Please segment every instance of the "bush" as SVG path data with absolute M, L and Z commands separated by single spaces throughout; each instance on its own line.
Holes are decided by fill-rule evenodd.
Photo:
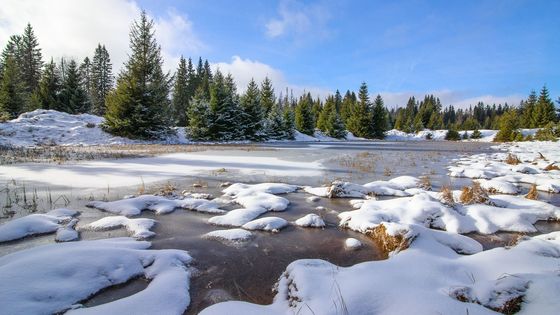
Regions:
M 482 138 L 482 136 L 481 132 L 477 129 L 475 129 L 471 135 L 470 138 L 473 139 L 478 139 Z
M 461 137 L 458 131 L 454 130 L 448 130 L 445 136 L 445 140 L 456 141 L 461 140 Z
M 462 136 L 463 141 L 464 140 L 469 139 L 469 137 L 467 131 L 464 131 L 463 135 Z
M 426 140 L 432 140 L 433 138 L 433 134 L 431 133 L 427 133 L 425 137 Z
M 540 141 L 557 141 L 557 139 L 560 135 L 560 128 L 556 125 L 554 123 L 550 122 L 543 128 L 538 130 L 535 135 L 533 139 Z

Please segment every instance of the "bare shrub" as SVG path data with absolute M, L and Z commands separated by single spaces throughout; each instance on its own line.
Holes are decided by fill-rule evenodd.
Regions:
M 413 239 L 403 234 L 391 235 L 387 233 L 387 228 L 382 224 L 380 224 L 373 229 L 366 231 L 366 235 L 371 238 L 379 244 L 385 253 L 398 252 L 405 250 L 409 247 Z
M 521 161 L 517 156 L 510 153 L 509 153 L 504 162 L 511 165 L 517 165 L 521 163 Z
M 451 190 L 449 186 L 443 186 L 440 193 L 440 199 L 442 203 L 448 206 L 453 207 L 455 206 L 455 202 L 452 191 Z
M 420 181 L 418 185 L 418 187 L 423 189 L 426 190 L 432 190 L 432 186 L 430 177 L 426 175 L 427 176 L 422 176 L 420 177 Z
M 548 165 L 544 168 L 545 171 L 560 170 L 560 166 L 559 168 L 558 166 L 554 164 L 556 163 L 552 163 Z
M 528 193 L 525 197 L 526 198 L 532 200 L 538 200 L 539 193 L 538 192 L 536 184 L 533 184 L 530 189 Z
M 466 205 L 475 204 L 484 204 L 493 205 L 489 198 L 488 194 L 486 190 L 482 188 L 478 182 L 474 181 L 471 187 L 467 186 L 462 188 L 462 191 L 459 199 L 461 203 Z

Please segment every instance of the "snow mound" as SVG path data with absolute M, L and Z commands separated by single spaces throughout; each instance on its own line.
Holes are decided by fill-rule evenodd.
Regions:
M 319 215 L 315 214 L 308 214 L 303 217 L 296 220 L 295 224 L 302 227 L 313 227 L 320 228 L 325 227 L 325 223 L 324 221 Z
M 242 208 L 232 210 L 223 215 L 209 218 L 208 221 L 211 224 L 223 226 L 235 226 L 239 227 L 253 220 L 262 214 L 267 212 L 268 210 L 262 207 L 254 207 L 256 208 L 246 209 Z
M 375 181 L 362 185 L 348 182 L 338 181 L 333 181 L 329 187 L 304 187 L 304 191 L 315 196 L 333 198 L 365 198 L 372 195 L 385 196 L 392 196 L 403 197 L 418 193 L 415 189 L 419 188 L 421 182 L 419 178 L 408 176 L 400 176 L 387 181 Z
M 86 206 L 109 212 L 126 216 L 133 216 L 138 215 L 144 210 L 148 210 L 156 212 L 156 214 L 164 214 L 172 212 L 176 209 L 179 208 L 208 213 L 224 213 L 225 211 L 218 208 L 220 205 L 216 202 L 211 200 L 190 198 L 180 199 L 170 199 L 162 196 L 146 195 L 142 195 L 137 197 L 108 202 L 100 201 L 93 201 L 88 203 Z
M 20 239 L 31 235 L 53 233 L 63 226 L 62 224 L 70 221 L 72 217 L 78 214 L 78 212 L 70 209 L 58 209 L 47 212 L 46 214 L 33 214 L 12 220 L 0 225 L 0 243 Z
M 243 229 L 252 230 L 258 230 L 267 231 L 275 233 L 280 231 L 280 230 L 288 225 L 288 222 L 284 219 L 276 217 L 266 217 L 251 221 L 247 223 L 242 226 Z
M 430 130 L 426 129 L 415 133 L 407 133 L 396 129 L 392 129 L 385 133 L 385 140 L 392 141 L 420 141 L 427 140 L 428 135 L 431 135 L 431 140 L 436 141 L 441 141 L 445 140 L 445 136 L 448 130 Z M 497 133 L 497 130 L 486 130 L 482 129 L 484 130 L 479 130 L 482 137 L 479 139 L 470 139 L 468 141 L 488 142 L 492 142 L 494 138 Z M 473 131 L 467 131 L 469 138 L 472 135 Z M 465 131 L 459 131 L 460 135 L 463 135 Z
M 509 182 L 495 178 L 490 180 L 480 179 L 476 180 L 480 185 L 484 189 L 493 194 L 496 193 L 505 194 L 509 194 L 516 195 L 519 191 L 517 186 Z
M 103 131 L 100 127 L 104 120 L 102 117 L 86 114 L 74 115 L 53 110 L 45 110 L 39 109 L 34 111 L 22 114 L 16 119 L 0 124 L 0 141 L 0 145 L 29 147 L 43 145 L 91 145 L 114 144 L 125 144 L 136 143 L 132 140 L 113 136 Z
M 427 229 L 421 226 L 411 225 L 402 227 L 414 231 L 415 237 L 409 248 L 385 260 L 361 263 L 350 267 L 340 267 L 323 260 L 313 259 L 297 260 L 289 265 L 279 279 L 274 302 L 270 305 L 261 305 L 232 301 L 215 304 L 202 311 L 201 315 L 218 314 L 285 314 L 289 313 L 306 314 L 369 314 L 373 310 L 379 314 L 494 314 L 505 311 L 508 307 L 519 307 L 522 314 L 556 314 L 560 306 L 560 301 L 556 298 L 560 292 L 560 279 L 557 275 L 558 260 L 560 256 L 560 242 L 557 233 L 527 239 L 508 249 L 499 248 L 483 251 L 481 245 L 470 239 L 460 235 Z M 468 255 L 457 253 L 467 249 Z
M 71 219 L 69 223 L 64 226 L 58 228 L 56 232 L 55 239 L 55 241 L 60 242 L 66 242 L 78 240 L 79 236 L 78 232 L 75 228 L 79 220 L 75 219 Z
M 100 230 L 106 230 L 124 227 L 132 234 L 131 236 L 137 239 L 146 239 L 151 237 L 155 235 L 155 233 L 149 230 L 155 225 L 156 221 L 152 219 L 144 218 L 139 218 L 131 219 L 124 216 L 112 216 L 108 217 L 105 217 L 91 223 L 81 228 L 83 229 Z
M 474 232 L 489 234 L 499 231 L 530 232 L 536 232 L 534 225 L 535 221 L 560 218 L 560 208 L 544 202 L 531 200 L 519 196 L 499 195 L 492 196 L 490 200 L 495 206 L 483 204 L 476 204 L 466 205 L 456 204 L 453 208 L 440 202 L 440 193 L 426 192 L 414 196 L 387 200 L 365 200 L 360 203 L 353 204 L 360 209 L 339 213 L 340 225 L 362 233 L 372 229 L 384 222 L 391 222 L 407 224 L 415 224 L 461 234 L 465 233 Z M 458 196 L 461 192 L 455 190 L 454 195 Z
M 187 252 L 179 250 L 148 250 L 150 243 L 127 238 L 115 238 L 113 239 L 61 243 L 36 247 L 0 257 L 0 302 L 3 314 L 48 314 L 64 312 L 104 288 L 123 283 L 136 277 L 145 277 L 152 280 L 147 288 L 131 296 L 90 308 L 78 308 L 65 314 L 182 314 L 190 303 L 189 288 L 190 273 L 184 266 L 192 260 Z
M 456 165 L 448 166 L 449 176 L 456 177 L 463 177 L 477 179 L 493 179 L 494 183 L 484 183 L 491 189 L 493 188 L 502 193 L 515 193 L 512 186 L 507 187 L 499 182 L 504 182 L 512 184 L 524 183 L 536 185 L 536 189 L 541 191 L 553 193 L 560 193 L 560 171 L 551 169 L 553 165 L 560 165 L 560 144 L 551 141 L 541 142 L 532 141 L 513 144 L 503 144 L 501 145 L 492 147 L 499 150 L 507 151 L 509 153 L 480 154 L 474 155 L 456 160 Z M 507 164 L 506 160 L 509 154 L 518 159 L 512 164 Z
M 226 244 L 234 243 L 238 243 L 250 240 L 253 236 L 252 233 L 243 229 L 235 228 L 237 229 L 219 230 L 213 231 L 205 234 L 201 237 L 208 239 L 211 239 L 220 241 Z
M 345 248 L 352 250 L 355 250 L 360 248 L 364 244 L 358 240 L 354 238 L 347 238 L 345 241 Z

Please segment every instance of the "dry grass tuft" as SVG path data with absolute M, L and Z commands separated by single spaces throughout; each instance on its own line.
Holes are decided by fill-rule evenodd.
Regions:
M 521 163 L 521 161 L 517 156 L 510 153 L 509 153 L 504 162 L 511 165 L 517 165 Z
M 533 184 L 530 189 L 528 193 L 525 197 L 526 198 L 532 200 L 538 200 L 539 193 L 538 192 L 536 184 Z
M 455 201 L 453 197 L 453 194 L 449 186 L 443 186 L 440 193 L 441 194 L 440 197 L 441 202 L 446 205 L 452 207 L 454 207 L 455 203 Z
M 169 182 L 168 182 L 159 189 L 159 191 L 158 195 L 165 196 L 172 196 L 176 195 L 176 187 L 174 186 Z
M 418 185 L 419 188 L 426 190 L 432 190 L 432 186 L 430 177 L 426 175 L 427 176 L 420 176 L 420 181 Z
M 492 203 L 489 198 L 487 191 L 481 187 L 479 183 L 474 180 L 471 187 L 467 186 L 462 188 L 462 191 L 460 197 L 460 202 L 465 205 L 476 204 L 487 204 L 491 205 Z
M 554 164 L 556 163 L 552 163 L 548 165 L 544 168 L 545 171 L 560 170 L 560 166 L 559 168 L 558 166 Z
M 542 153 L 538 152 L 539 156 L 537 159 L 541 159 L 545 161 L 549 161 L 548 160 Z
M 399 252 L 407 249 L 410 245 L 413 239 L 405 237 L 405 235 L 388 235 L 386 228 L 383 224 L 380 224 L 373 229 L 366 231 L 365 234 L 371 238 L 380 245 L 384 252 L 388 253 L 395 252 Z

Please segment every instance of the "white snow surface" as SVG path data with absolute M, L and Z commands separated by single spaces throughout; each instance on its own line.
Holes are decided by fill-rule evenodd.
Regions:
M 352 238 L 347 238 L 345 241 L 345 247 L 348 249 L 355 250 L 361 247 L 362 247 L 363 244 L 358 239 Z
M 110 217 L 105 217 L 93 222 L 86 225 L 82 227 L 82 229 L 101 230 L 106 230 L 124 227 L 132 234 L 131 236 L 137 239 L 144 239 L 149 238 L 155 235 L 150 229 L 155 225 L 156 221 L 152 219 L 146 218 L 137 218 L 131 219 L 124 216 L 108 216 Z
M 313 227 L 320 228 L 325 227 L 325 223 L 324 221 L 319 215 L 315 214 L 308 214 L 296 220 L 294 223 L 299 226 L 304 227 Z
M 534 141 L 511 144 L 504 144 L 493 147 L 500 150 L 507 151 L 507 153 L 479 154 L 466 157 L 456 160 L 454 165 L 448 167 L 449 175 L 453 177 L 463 177 L 477 179 L 492 179 L 491 183 L 481 181 L 483 183 L 498 190 L 506 190 L 500 192 L 507 193 L 504 191 L 514 191 L 512 186 L 506 187 L 499 182 L 505 182 L 513 184 L 523 183 L 536 185 L 537 190 L 554 193 L 560 193 L 560 171 L 554 170 L 547 171 L 546 167 L 552 164 L 556 165 L 560 165 L 560 143 L 548 141 L 544 142 Z M 504 162 L 508 154 L 512 154 L 518 157 L 522 163 L 515 165 L 511 165 Z M 545 159 L 541 158 L 539 153 L 543 155 Z
M 560 304 L 557 297 L 560 292 L 560 278 L 557 271 L 558 261 L 560 257 L 560 232 L 553 233 L 523 240 L 517 245 L 510 248 L 496 248 L 482 252 L 482 246 L 470 238 L 448 232 L 432 230 L 416 225 L 388 226 L 389 231 L 400 231 L 413 239 L 410 247 L 384 260 L 360 263 L 350 267 L 340 267 L 323 260 L 313 259 L 298 260 L 290 264 L 279 278 L 276 297 L 271 305 L 258 305 L 245 302 L 231 301 L 215 304 L 202 311 L 201 315 L 220 314 L 324 314 L 370 314 L 374 309 L 376 314 L 497 314 L 490 308 L 498 308 L 508 301 L 519 297 L 523 298 L 520 314 L 557 314 Z
M 86 206 L 109 212 L 126 216 L 133 216 L 138 215 L 144 210 L 148 210 L 156 212 L 156 214 L 164 214 L 172 212 L 176 209 L 180 208 L 195 211 L 209 213 L 225 213 L 225 211 L 219 208 L 220 204 L 215 201 L 203 199 L 188 198 L 182 199 L 170 199 L 162 196 L 146 195 L 141 195 L 141 196 L 114 201 L 109 202 L 101 201 L 93 201 L 88 203 Z
M 203 235 L 202 237 L 208 239 L 212 239 L 217 240 L 223 242 L 227 244 L 232 243 L 238 243 L 250 240 L 253 236 L 252 232 L 239 228 L 234 229 L 220 230 L 212 231 Z
M 40 246 L 6 255 L 0 258 L 0 302 L 2 313 L 7 315 L 26 314 L 49 314 L 63 312 L 102 289 L 111 286 L 124 283 L 135 277 L 145 277 L 152 280 L 147 288 L 128 297 L 94 307 L 71 310 L 65 314 L 182 314 L 190 302 L 189 289 L 190 272 L 185 267 L 192 260 L 187 252 L 179 250 L 148 250 L 150 243 L 129 238 L 114 238 L 102 240 L 62 243 Z
M 444 230 L 455 233 L 462 233 L 477 232 L 485 234 L 490 234 L 499 231 L 532 232 L 537 231 L 533 224 L 538 220 L 560 219 L 560 208 L 541 201 L 530 200 L 520 196 L 498 195 L 491 196 L 491 200 L 496 206 L 481 204 L 464 205 L 460 204 L 450 207 L 444 204 L 439 199 L 441 194 L 433 192 L 425 192 L 413 196 L 387 200 L 365 200 L 359 203 L 352 203 L 360 209 L 339 213 L 340 225 L 362 233 L 384 222 L 392 222 L 406 224 L 416 224 Z M 454 195 L 458 196 L 461 192 L 455 190 Z
M 269 211 L 262 207 L 254 207 L 256 208 L 244 209 L 246 208 L 235 209 L 228 212 L 226 214 L 209 218 L 208 221 L 211 224 L 222 226 L 234 226 L 238 227 L 243 225 L 253 220 L 262 214 L 263 214 Z
M 329 187 L 304 187 L 304 191 L 310 194 L 321 197 L 338 198 L 365 198 L 369 195 L 388 196 L 395 196 L 402 197 L 411 195 L 409 189 L 417 188 L 420 184 L 420 179 L 410 176 L 399 176 L 387 181 L 375 181 L 362 185 L 348 182 L 338 181 L 333 181 Z
M 288 225 L 288 222 L 284 219 L 276 217 L 266 217 L 254 220 L 247 223 L 242 226 L 243 229 L 252 230 L 259 230 L 273 232 L 279 232 L 280 230 Z
M 78 240 L 79 236 L 79 234 L 77 230 L 76 232 L 75 226 L 77 225 L 78 221 L 77 219 L 72 219 L 71 221 L 64 226 L 59 227 L 56 232 L 55 239 L 56 242 L 66 242 Z
M 52 233 L 57 232 L 58 229 L 63 227 L 63 224 L 71 220 L 73 216 L 77 215 L 79 212 L 69 209 L 60 208 L 50 211 L 44 214 L 32 214 L 11 220 L 0 225 L 0 243 L 20 239 L 31 235 Z

